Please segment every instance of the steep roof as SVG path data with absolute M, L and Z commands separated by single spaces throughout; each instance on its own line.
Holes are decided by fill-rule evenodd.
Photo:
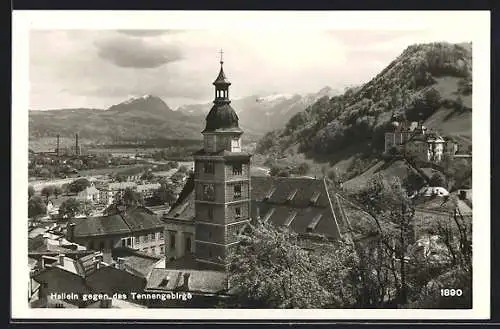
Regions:
M 221 63 L 221 67 L 218 75 L 216 79 L 213 83 L 213 85 L 224 85 L 228 86 L 232 84 L 230 82 L 227 78 L 225 74 L 223 69 L 222 62 Z
M 341 210 L 341 206 L 336 198 L 330 196 L 325 181 L 320 179 L 259 176 L 251 176 L 251 216 L 254 220 L 257 216 L 276 225 L 285 225 L 297 233 L 318 234 L 334 238 L 338 238 L 345 229 L 343 223 L 344 216 Z M 194 203 L 194 184 L 186 184 L 182 194 L 165 218 L 170 218 L 191 221 L 195 218 Z

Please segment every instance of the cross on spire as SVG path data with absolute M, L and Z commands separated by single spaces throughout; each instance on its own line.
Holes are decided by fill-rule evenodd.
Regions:
M 222 49 L 221 48 L 219 52 L 220 56 L 220 63 L 223 64 L 223 53 L 224 53 Z

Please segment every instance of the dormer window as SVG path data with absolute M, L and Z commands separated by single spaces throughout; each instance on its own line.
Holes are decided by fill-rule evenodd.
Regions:
M 299 191 L 296 189 L 290 193 L 286 200 L 287 202 L 291 202 L 297 193 Z
M 310 201 L 310 205 L 315 205 L 317 202 L 321 193 L 319 192 L 315 192 L 311 198 Z
M 214 174 L 215 170 L 214 169 L 214 163 L 212 161 L 208 161 L 204 163 L 204 171 L 205 173 Z

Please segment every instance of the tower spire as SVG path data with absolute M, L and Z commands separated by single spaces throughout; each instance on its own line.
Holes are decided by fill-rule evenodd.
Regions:
M 222 49 L 221 48 L 219 52 L 220 56 L 220 63 L 222 66 L 224 62 L 223 59 L 223 53 L 224 53 Z

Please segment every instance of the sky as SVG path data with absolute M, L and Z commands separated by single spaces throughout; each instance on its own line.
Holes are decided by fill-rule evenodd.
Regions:
M 232 83 L 230 94 L 232 98 L 254 95 L 264 96 L 276 93 L 286 94 L 316 92 L 326 86 L 341 90 L 346 87 L 367 82 L 412 44 L 438 41 L 465 42 L 472 40 L 463 30 L 450 25 L 442 28 L 433 28 L 397 30 L 355 29 L 284 29 L 277 28 L 268 30 L 247 28 L 225 29 L 175 29 L 149 30 L 127 29 L 114 30 L 54 29 L 32 29 L 29 34 L 29 48 L 30 110 L 40 110 L 87 107 L 104 109 L 133 97 L 148 94 L 159 96 L 173 109 L 183 104 L 204 103 L 210 101 L 214 95 L 212 83 L 219 71 L 219 51 L 223 48 L 224 68 L 227 76 Z

